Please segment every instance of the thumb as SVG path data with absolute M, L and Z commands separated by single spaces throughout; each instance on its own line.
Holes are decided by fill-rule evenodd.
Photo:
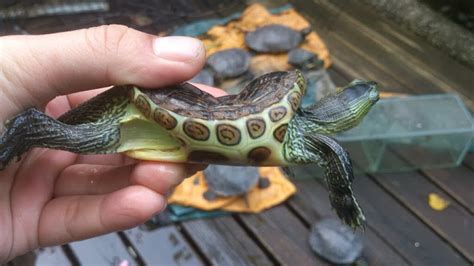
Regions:
M 146 87 L 155 87 L 179 82 L 189 79 L 199 71 L 205 62 L 205 51 L 201 42 L 197 39 L 185 37 L 158 37 L 134 30 L 125 26 L 109 25 L 68 32 L 33 36 L 8 36 L 0 38 L 0 57 L 3 61 L 0 65 L 0 89 L 2 109 L 2 114 L 12 115 L 29 106 L 42 106 L 56 96 L 105 86 L 125 84 L 134 84 Z

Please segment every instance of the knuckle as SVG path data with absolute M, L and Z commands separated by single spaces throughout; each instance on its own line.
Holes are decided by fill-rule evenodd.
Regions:
M 100 56 L 107 56 L 111 54 L 117 54 L 120 50 L 124 41 L 131 30 L 130 28 L 122 25 L 104 25 L 101 26 L 89 28 L 85 30 L 85 36 L 86 42 L 93 52 Z
M 76 234 L 75 226 L 81 217 L 79 216 L 80 210 L 80 202 L 76 199 L 74 199 L 65 210 L 64 217 L 64 225 L 65 233 L 67 234 L 67 238 L 72 239 L 77 239 L 78 236 Z

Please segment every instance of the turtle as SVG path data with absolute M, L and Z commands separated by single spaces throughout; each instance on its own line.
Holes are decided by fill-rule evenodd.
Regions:
M 288 54 L 288 63 L 293 66 L 300 69 L 305 70 L 318 70 L 323 68 L 324 66 L 324 61 L 318 58 L 318 56 L 314 53 L 304 49 L 300 48 L 296 48 L 291 50 Z
M 278 24 L 270 24 L 256 29 L 256 31 L 248 32 L 245 37 L 245 42 L 248 47 L 253 50 L 257 52 L 264 53 L 276 53 L 287 52 L 296 47 L 303 41 L 305 36 L 311 32 L 311 28 L 309 27 L 304 29 L 300 31 L 295 30 L 286 26 Z
M 204 176 L 209 190 L 204 193 L 204 197 L 209 200 L 215 199 L 218 196 L 228 197 L 229 196 L 238 196 L 246 193 L 256 186 L 261 184 L 265 184 L 265 181 L 260 181 L 260 179 L 265 180 L 265 178 L 261 177 L 256 167 L 242 166 L 234 166 L 218 165 L 210 164 L 204 171 Z
M 238 77 L 248 71 L 250 65 L 250 61 L 251 57 L 250 53 L 245 50 L 237 48 L 228 49 L 222 50 L 213 54 L 207 59 L 207 63 L 210 67 L 214 71 L 216 76 L 221 79 L 226 79 Z
M 133 158 L 168 162 L 209 163 L 229 165 L 278 166 L 317 163 L 324 168 L 331 203 L 340 218 L 346 223 L 354 227 L 361 227 L 365 218 L 352 191 L 353 170 L 348 153 L 329 135 L 355 127 L 379 98 L 378 85 L 375 81 L 355 80 L 336 92 L 305 108 L 299 106 L 306 87 L 305 79 L 299 70 L 267 73 L 249 82 L 239 94 L 215 97 L 186 82 L 154 89 L 128 85 L 116 86 L 96 96 L 55 119 L 32 107 L 6 121 L 4 131 L 0 137 L 0 169 L 4 168 L 13 158 L 18 157 L 33 147 L 59 149 L 82 154 L 124 153 Z
M 214 86 L 215 84 L 214 74 L 213 71 L 208 68 L 204 68 L 195 76 L 190 80 L 189 81 L 189 82 L 203 84 L 211 86 Z
M 312 227 L 308 238 L 310 246 L 315 253 L 329 261 L 338 265 L 342 264 L 347 265 L 354 263 L 361 254 L 363 249 L 363 243 L 361 237 L 353 232 L 350 228 L 334 218 L 326 218 L 312 225 Z

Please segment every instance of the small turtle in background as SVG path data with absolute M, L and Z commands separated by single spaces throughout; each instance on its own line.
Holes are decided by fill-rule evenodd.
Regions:
M 303 41 L 305 36 L 311 32 L 311 28 L 309 27 L 304 29 L 300 31 L 295 30 L 285 26 L 277 24 L 272 24 L 265 26 L 261 27 L 252 32 L 247 33 L 245 37 L 245 41 L 247 46 L 251 49 L 257 52 L 266 53 L 274 53 L 287 52 L 295 48 Z
M 357 235 L 354 232 L 351 228 L 343 224 L 338 219 L 328 218 L 314 224 L 310 232 L 309 239 L 309 243 L 313 251 L 322 257 L 335 264 L 350 264 L 356 261 L 357 258 L 361 255 L 363 248 L 363 244 L 361 238 Z
M 234 78 L 239 76 L 245 73 L 249 69 L 251 56 L 250 53 L 245 50 L 237 48 L 228 49 L 222 50 L 213 54 L 207 59 L 207 63 L 214 72 L 216 77 L 221 79 L 225 79 Z
M 210 86 L 215 86 L 215 80 L 213 71 L 206 67 L 207 68 L 204 68 L 195 76 L 190 80 L 189 81 L 189 82 L 202 84 Z
M 205 180 L 209 190 L 204 193 L 203 197 L 209 201 L 215 200 L 219 196 L 236 196 L 245 194 L 257 185 L 261 188 L 265 188 L 269 186 L 268 178 L 262 177 L 259 174 L 257 167 L 234 166 L 214 165 L 210 164 L 204 171 Z
M 296 68 L 303 70 L 318 70 L 323 68 L 324 66 L 324 61 L 318 58 L 318 56 L 314 53 L 304 49 L 300 48 L 296 48 L 291 50 L 288 54 L 288 63 Z

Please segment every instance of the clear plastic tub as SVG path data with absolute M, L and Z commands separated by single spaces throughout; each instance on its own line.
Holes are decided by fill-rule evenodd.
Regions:
M 382 99 L 375 105 L 360 125 L 348 131 L 337 135 L 336 137 L 348 151 L 355 166 L 365 172 L 385 172 L 447 167 L 454 167 L 460 164 L 469 148 L 474 134 L 474 128 L 471 116 L 459 97 L 453 94 L 410 96 Z

